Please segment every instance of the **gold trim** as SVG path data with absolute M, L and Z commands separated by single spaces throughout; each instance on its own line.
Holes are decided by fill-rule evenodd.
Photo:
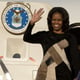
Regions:
M 23 2 L 8 2 L 6 7 L 4 9 L 1 15 L 1 21 L 4 27 L 9 33 L 17 35 L 23 34 L 25 31 L 24 29 L 24 31 L 19 33 L 13 32 L 12 32 L 5 27 L 4 23 L 3 16 L 5 12 L 8 7 L 14 5 L 14 4 L 18 4 L 22 5 L 28 9 L 30 13 L 30 14 L 32 18 L 32 12 L 30 8 L 31 8 L 30 4 L 28 3 L 24 4 Z

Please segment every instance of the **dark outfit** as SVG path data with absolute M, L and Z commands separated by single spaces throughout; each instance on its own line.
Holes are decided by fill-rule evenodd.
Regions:
M 24 34 L 24 39 L 23 37 L 24 41 L 32 43 L 40 43 L 42 46 L 44 52 L 44 56 L 45 54 L 50 47 L 54 44 L 60 41 L 60 40 L 67 39 L 69 41 L 69 45 L 66 49 L 65 47 L 65 52 L 69 62 L 70 64 L 71 70 L 71 72 L 63 61 L 60 65 L 59 64 L 56 68 L 56 79 L 59 80 L 73 80 L 77 75 L 80 69 L 80 57 L 79 53 L 77 49 L 77 44 L 75 39 L 73 35 L 72 37 L 72 35 L 68 33 L 60 34 L 56 34 L 50 31 L 44 31 L 38 32 L 34 34 L 31 34 L 32 30 L 34 25 L 30 25 L 30 23 L 27 29 Z M 51 64 L 52 60 L 50 57 L 46 62 L 47 66 L 50 64 Z

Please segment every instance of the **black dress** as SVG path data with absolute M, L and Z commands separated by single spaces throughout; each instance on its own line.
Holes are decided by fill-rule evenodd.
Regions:
M 77 48 L 77 44 L 76 40 L 74 36 L 68 33 L 60 34 L 56 34 L 50 31 L 41 31 L 34 34 L 31 34 L 32 30 L 34 25 L 31 25 L 29 24 L 27 29 L 24 34 L 23 40 L 27 42 L 33 43 L 37 43 L 42 45 L 44 56 L 45 54 L 50 47 L 54 44 L 60 41 L 60 40 L 67 39 L 69 43 L 69 45 L 66 49 L 65 47 L 65 52 L 69 62 L 70 64 L 71 70 L 71 72 L 63 61 L 60 65 L 59 64 L 56 68 L 56 79 L 59 80 L 73 80 L 77 75 L 80 69 L 80 54 Z M 51 58 L 46 61 L 47 67 L 50 63 L 51 64 L 52 59 Z

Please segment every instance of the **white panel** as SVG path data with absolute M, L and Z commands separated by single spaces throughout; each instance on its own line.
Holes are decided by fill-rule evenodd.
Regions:
M 1 18 L 0 20 L 0 46 L 1 44 L 0 49 L 0 56 L 3 56 L 4 57 L 3 60 L 6 66 L 11 74 L 11 75 L 13 79 L 14 80 L 35 80 L 36 74 L 37 74 L 37 70 L 39 66 L 43 56 L 43 54 L 41 46 L 38 44 L 33 44 L 27 43 L 23 41 L 23 34 L 21 35 L 15 35 L 8 32 L 4 27 L 1 21 Z M 47 23 L 46 19 L 47 15 L 48 12 L 51 7 L 50 5 L 43 3 L 34 2 L 30 2 L 28 3 L 32 6 L 30 7 L 33 14 L 35 9 L 44 8 L 45 12 L 42 16 L 43 17 L 36 25 L 33 30 L 33 34 L 34 33 L 38 31 L 46 29 L 47 31 Z M 2 14 L 2 13 L 7 4 L 7 1 L 3 1 L 1 2 L 0 0 L 0 19 Z M 16 58 L 13 58 L 13 56 L 15 53 L 19 53 L 21 56 L 21 58 L 17 59 L 19 58 L 14 59 Z M 6 78 L 4 74 L 3 73 L 2 74 L 0 69 L 0 71 L 0 75 L 3 76 L 3 80 L 6 80 Z M 27 3 L 29 2 L 25 2 L 25 4 Z M 44 25 L 41 25 L 42 24 Z
M 20 58 L 25 58 L 26 56 L 26 45 L 23 41 L 22 39 L 16 38 L 8 38 L 7 41 L 7 48 L 6 57 L 8 58 L 19 57 L 19 56 L 14 54 L 19 54 L 20 55 Z M 14 55 L 15 55 L 15 56 L 14 57 Z

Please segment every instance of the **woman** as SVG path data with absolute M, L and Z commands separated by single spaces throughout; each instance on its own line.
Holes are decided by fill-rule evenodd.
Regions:
M 33 28 L 36 22 L 40 20 L 41 18 L 41 16 L 44 12 L 43 8 L 42 8 L 37 11 L 35 10 L 31 20 L 29 24 L 27 29 L 24 34 L 23 40 L 27 42 L 34 43 L 40 43 L 42 46 L 44 54 L 44 56 L 46 56 L 47 52 L 50 51 L 50 50 L 52 46 L 54 47 L 52 51 L 53 52 L 48 55 L 50 55 L 44 62 L 44 58 L 46 57 L 43 57 L 43 60 L 38 70 L 37 76 L 36 80 L 74 80 L 77 76 L 78 73 L 80 69 L 80 58 L 79 53 L 77 49 L 77 45 L 75 37 L 73 35 L 69 34 L 68 30 L 69 28 L 69 17 L 68 13 L 64 8 L 60 7 L 56 7 L 52 8 L 49 12 L 47 19 L 49 31 L 40 31 L 34 34 L 31 34 Z M 65 47 L 64 48 L 64 54 L 62 55 L 65 55 L 65 59 L 63 60 L 64 57 L 61 58 L 58 54 L 58 57 L 58 58 L 53 57 L 57 54 L 57 48 L 56 51 L 54 45 L 60 43 L 60 42 L 65 39 L 66 40 L 68 45 Z M 53 78 L 53 72 L 51 75 L 48 73 L 51 73 L 53 69 L 55 69 L 55 77 L 57 78 Z M 51 67 L 53 67 L 52 70 L 49 70 L 52 68 L 49 68 L 53 63 L 53 62 L 57 63 L 57 65 L 56 67 L 55 65 L 55 68 L 54 65 Z M 64 43 L 63 41 L 60 46 Z M 61 53 L 59 52 L 61 55 L 62 53 L 61 51 Z M 59 57 L 60 59 L 58 60 L 58 59 Z M 56 54 L 54 54 L 55 52 Z M 56 61 L 59 60 L 58 61 L 58 62 Z

